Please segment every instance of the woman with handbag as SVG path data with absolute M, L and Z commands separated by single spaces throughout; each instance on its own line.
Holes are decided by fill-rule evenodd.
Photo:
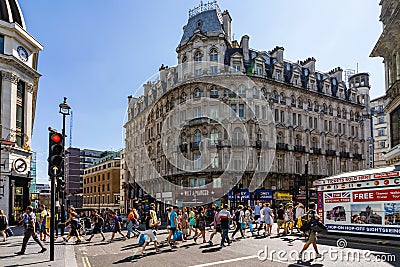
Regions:
M 317 232 L 310 228 L 309 233 L 310 233 L 307 241 L 303 247 L 303 248 L 299 253 L 299 260 L 302 261 L 303 252 L 312 244 L 314 249 L 316 253 L 316 258 L 320 258 L 323 256 L 318 252 L 317 243 Z M 309 210 L 307 213 L 308 218 L 311 225 L 319 221 L 319 217 L 316 212 L 315 209 L 316 205 L 313 201 L 308 205 Z

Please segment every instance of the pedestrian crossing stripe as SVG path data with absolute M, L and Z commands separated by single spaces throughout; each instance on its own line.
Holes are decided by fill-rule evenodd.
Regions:
M 83 266 L 86 267 L 91 267 L 91 265 L 87 257 L 85 256 L 86 257 L 82 257 Z

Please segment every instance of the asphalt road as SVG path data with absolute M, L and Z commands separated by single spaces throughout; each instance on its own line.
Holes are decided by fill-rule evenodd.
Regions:
M 94 238 L 91 243 L 85 242 L 74 247 L 79 267 L 112 266 L 171 266 L 175 267 L 184 266 L 194 266 L 198 267 L 213 266 L 311 266 L 315 267 L 330 266 L 371 266 L 375 267 L 386 266 L 400 266 L 400 248 L 366 244 L 362 242 L 362 238 L 357 242 L 348 242 L 346 248 L 338 248 L 335 240 L 318 240 L 319 252 L 324 256 L 320 259 L 316 259 L 311 246 L 306 252 L 302 262 L 298 260 L 298 252 L 304 244 L 304 238 L 297 236 L 278 236 L 274 234 L 269 237 L 258 236 L 252 237 L 249 232 L 246 239 L 237 239 L 231 246 L 220 249 L 218 245 L 221 236 L 214 236 L 215 245 L 203 244 L 201 239 L 198 239 L 196 244 L 192 238 L 186 242 L 179 242 L 177 249 L 171 249 L 164 241 L 161 248 L 161 253 L 156 254 L 153 246 L 147 246 L 147 256 L 141 256 L 141 248 L 138 247 L 136 238 L 124 241 L 117 237 L 113 243 L 101 242 L 100 236 Z M 166 231 L 161 231 L 158 235 L 159 241 L 166 240 Z M 107 232 L 106 237 L 108 241 L 111 234 Z M 211 233 L 207 231 L 207 241 Z

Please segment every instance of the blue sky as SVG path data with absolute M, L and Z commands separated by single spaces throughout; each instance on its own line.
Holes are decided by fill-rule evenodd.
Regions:
M 157 71 L 161 64 L 171 66 L 176 64 L 176 49 L 182 34 L 182 28 L 188 20 L 188 10 L 198 5 L 200 1 L 182 1 L 86 0 L 53 1 L 49 0 L 19 0 L 28 32 L 44 45 L 44 49 L 39 58 L 39 72 L 43 75 L 40 80 L 32 147 L 37 153 L 37 168 L 38 182 L 47 182 L 47 129 L 49 125 L 61 131 L 62 119 L 57 110 L 65 95 L 74 113 L 73 122 L 72 146 L 102 150 L 123 148 L 122 129 L 127 102 L 127 96 L 133 94 L 138 87 Z M 338 66 L 344 69 L 356 69 L 358 64 L 359 72 L 369 72 L 371 76 L 371 96 L 376 97 L 384 94 L 384 78 L 382 58 L 368 58 L 382 29 L 379 19 L 380 8 L 378 0 L 369 1 L 361 0 L 326 0 L 236 1 L 218 0 L 221 10 L 228 9 L 232 18 L 232 32 L 238 41 L 245 34 L 250 35 L 250 47 L 259 50 L 270 50 L 277 45 L 285 47 L 285 59 L 295 62 L 312 56 L 317 60 L 316 69 L 327 72 Z M 69 135 L 69 119 L 66 126 Z

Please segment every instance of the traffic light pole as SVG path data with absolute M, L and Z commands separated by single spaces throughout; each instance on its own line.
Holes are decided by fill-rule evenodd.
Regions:
M 55 229 L 55 187 L 55 177 L 51 177 L 51 203 L 50 222 L 50 261 L 54 261 L 54 242 L 55 237 L 54 233 Z
M 66 221 L 65 214 L 65 190 L 60 190 L 61 198 L 61 236 L 65 235 L 64 234 L 65 222 Z M 63 144 L 63 149 L 64 161 L 65 159 L 65 120 L 66 115 L 64 113 L 63 115 L 63 124 L 62 128 Z M 65 173 L 64 171 L 63 178 L 66 183 L 65 175 Z M 64 163 L 64 168 L 65 166 L 65 161 Z

